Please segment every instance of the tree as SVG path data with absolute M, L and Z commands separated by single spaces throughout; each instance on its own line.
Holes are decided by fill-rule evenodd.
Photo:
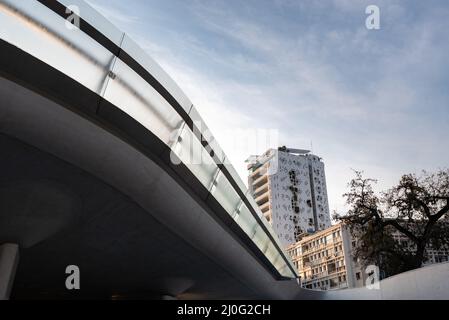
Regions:
M 378 181 L 368 178 L 364 178 L 362 172 L 355 170 L 355 177 L 349 182 L 349 192 L 343 195 L 350 209 L 346 215 L 335 215 L 336 219 L 341 221 L 347 225 L 352 235 L 356 239 L 354 256 L 360 260 L 366 265 L 374 263 L 389 276 L 402 272 L 421 267 L 426 258 L 426 249 L 430 246 L 436 250 L 449 247 L 449 170 L 440 170 L 434 173 L 423 171 L 421 175 L 411 174 L 403 175 L 398 184 L 385 192 L 377 193 L 373 190 L 373 185 Z M 403 236 L 408 241 L 398 241 L 394 238 L 395 233 Z

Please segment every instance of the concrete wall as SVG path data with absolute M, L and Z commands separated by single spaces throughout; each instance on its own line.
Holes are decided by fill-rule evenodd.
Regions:
M 449 299 L 449 263 L 442 263 L 425 267 L 388 278 L 380 282 L 380 289 L 376 289 L 370 290 L 364 287 L 362 288 L 346 289 L 338 291 L 328 291 L 318 299 L 333 300 L 365 300 L 369 299 L 378 300 L 444 300 Z

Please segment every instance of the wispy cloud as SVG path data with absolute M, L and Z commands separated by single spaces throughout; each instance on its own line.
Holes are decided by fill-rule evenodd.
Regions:
M 131 24 L 136 23 L 140 21 L 137 16 L 132 14 L 128 11 L 126 13 L 117 8 L 113 6 L 108 5 L 88 0 L 85 1 L 96 10 L 100 12 L 103 15 L 109 20 L 114 23 L 116 23 L 120 25 L 125 24 Z

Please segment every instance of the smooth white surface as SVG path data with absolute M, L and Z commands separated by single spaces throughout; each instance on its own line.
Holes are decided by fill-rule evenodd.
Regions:
M 441 263 L 432 265 L 400 274 L 386 279 L 380 282 L 380 289 L 376 289 L 370 290 L 364 287 L 362 288 L 348 289 L 325 292 L 323 298 L 329 300 L 366 300 L 370 299 L 377 300 L 445 300 L 449 299 L 449 263 Z

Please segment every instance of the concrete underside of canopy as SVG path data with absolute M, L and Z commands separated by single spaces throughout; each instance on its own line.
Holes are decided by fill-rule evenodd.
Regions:
M 140 152 L 124 140 L 111 133 L 106 127 L 88 119 L 31 90 L 4 78 L 0 78 L 0 243 L 18 243 L 20 247 L 20 258 L 11 298 L 109 298 L 113 297 L 158 298 L 167 295 L 182 299 L 257 298 L 280 299 L 311 298 L 310 293 L 300 289 L 295 281 L 277 281 L 246 246 L 220 221 L 208 211 L 203 203 L 170 175 L 154 160 Z M 65 288 L 65 268 L 69 265 L 78 265 L 81 273 L 81 290 L 70 291 Z

